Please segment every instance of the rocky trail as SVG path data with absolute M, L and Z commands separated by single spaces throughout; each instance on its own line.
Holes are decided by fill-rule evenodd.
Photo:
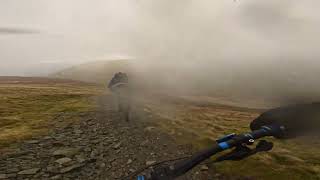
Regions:
M 187 145 L 177 145 L 173 139 L 159 129 L 153 126 L 152 122 L 145 121 L 149 115 L 141 113 L 133 113 L 130 123 L 124 121 L 118 113 L 112 110 L 109 96 L 99 98 L 100 109 L 96 111 L 81 115 L 81 120 L 62 125 L 55 125 L 52 132 L 45 136 L 32 139 L 18 144 L 0 156 L 0 179 L 87 179 L 101 179 L 105 180 L 122 179 L 129 174 L 149 164 L 172 158 L 182 157 L 188 155 L 192 152 L 192 147 Z M 213 179 L 209 174 L 214 174 L 214 179 L 227 179 L 219 175 L 209 171 L 206 166 L 199 166 L 185 176 L 180 179 Z M 63 121 L 67 117 L 61 114 L 57 121 Z M 140 110 L 133 110 L 137 112 Z

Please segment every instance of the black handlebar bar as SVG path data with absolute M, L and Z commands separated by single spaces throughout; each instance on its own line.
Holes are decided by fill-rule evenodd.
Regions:
M 209 158 L 213 155 L 225 150 L 235 147 L 237 147 L 243 144 L 253 144 L 255 140 L 263 137 L 270 136 L 274 136 L 279 134 L 284 131 L 284 127 L 277 125 L 267 125 L 269 126 L 264 126 L 260 129 L 251 132 L 238 135 L 232 134 L 226 136 L 218 140 L 216 144 L 209 148 L 195 154 L 187 160 L 183 160 L 171 166 L 163 168 L 155 169 L 150 175 L 146 176 L 138 176 L 138 180 L 168 180 L 173 179 L 180 176 L 184 174 L 200 163 Z

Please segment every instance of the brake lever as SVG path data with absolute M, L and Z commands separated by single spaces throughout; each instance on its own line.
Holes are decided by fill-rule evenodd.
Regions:
M 259 152 L 263 152 L 270 151 L 273 147 L 273 143 L 265 140 L 261 140 L 254 149 L 249 148 L 246 144 L 242 144 L 236 147 L 235 149 L 228 153 L 219 157 L 214 161 L 217 162 L 228 160 L 237 161 L 238 161 L 246 158 Z

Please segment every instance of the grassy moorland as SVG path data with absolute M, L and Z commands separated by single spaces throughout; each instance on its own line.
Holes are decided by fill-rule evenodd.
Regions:
M 50 127 L 57 119 L 56 117 L 62 114 L 73 114 L 70 116 L 65 116 L 69 118 L 64 118 L 64 121 L 69 121 L 76 120 L 79 114 L 93 110 L 95 107 L 95 103 L 91 98 L 101 92 L 96 86 L 79 82 L 73 81 L 51 79 L 39 78 L 2 77 L 0 78 L 0 149 L 13 143 L 35 136 L 47 133 L 50 129 Z

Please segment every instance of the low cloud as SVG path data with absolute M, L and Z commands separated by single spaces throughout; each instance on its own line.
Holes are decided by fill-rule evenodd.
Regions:
M 17 34 L 15 35 L 22 34 L 38 34 L 42 32 L 39 31 L 34 29 L 22 28 L 6 27 L 0 27 L 0 34 Z

